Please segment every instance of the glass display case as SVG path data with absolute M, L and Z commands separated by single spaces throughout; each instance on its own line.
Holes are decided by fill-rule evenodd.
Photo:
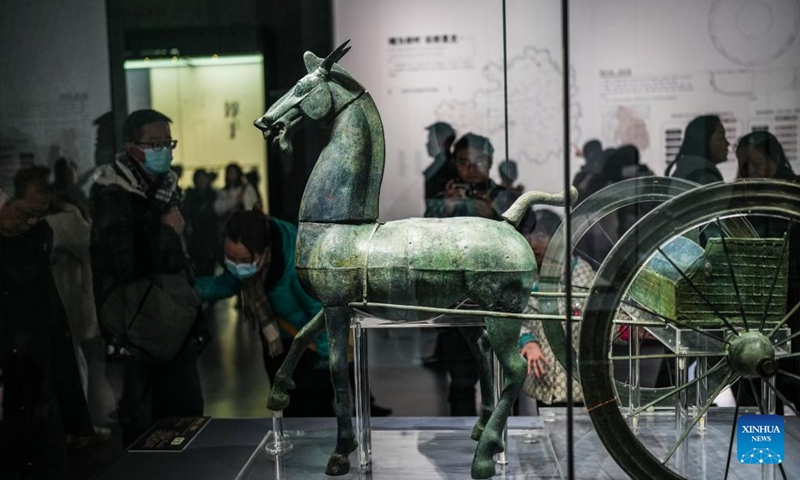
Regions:
M 81 0 L 89 16 L 61 7 L 62 21 L 38 0 L 35 8 L 3 7 L 11 25 L 33 25 L 42 39 L 9 43 L 9 64 L 20 64 L 19 72 L 0 74 L 9 86 L 0 98 L 0 186 L 11 198 L 2 208 L 20 208 L 13 176 L 30 165 L 69 164 L 72 184 L 52 205 L 86 199 L 80 259 L 98 255 L 99 226 L 109 224 L 93 203 L 119 160 L 131 167 L 127 190 L 153 204 L 141 238 L 168 226 L 198 301 L 205 286 L 225 276 L 224 295 L 204 297 L 202 326 L 218 339 L 205 354 L 186 363 L 204 386 L 205 414 L 218 418 L 257 417 L 252 423 L 215 423 L 174 467 L 210 445 L 225 446 L 241 427 L 248 437 L 223 462 L 236 478 L 302 478 L 325 474 L 364 478 L 800 478 L 800 231 L 800 157 L 800 3 L 796 0 L 684 0 L 658 3 L 627 0 L 438 0 L 234 1 L 232 5 Z M 169 140 L 131 142 L 130 111 L 155 108 L 168 116 Z M 227 222 L 256 208 L 269 216 L 257 253 Z M 88 301 L 99 310 L 116 282 L 104 277 L 95 284 L 67 280 L 73 292 L 106 293 Z M 107 389 L 103 418 L 113 426 L 123 381 L 115 376 Z M 146 150 L 175 149 L 165 173 L 148 171 Z M 105 475 L 123 475 L 123 465 L 148 466 L 129 454 Z M 105 346 L 95 331 L 99 353 L 88 364 L 98 370 Z M 203 333 L 192 330 L 193 348 L 204 349 Z M 147 254 L 134 258 L 137 272 L 152 260 Z M 17 215 L 34 225 L 39 218 L 25 209 Z M 92 258 L 87 271 L 102 272 L 104 265 Z M 25 32 L 15 26 L 4 35 L 14 40 Z M 109 242 L 120 250 L 134 237 Z M 188 216 L 185 231 L 173 215 Z

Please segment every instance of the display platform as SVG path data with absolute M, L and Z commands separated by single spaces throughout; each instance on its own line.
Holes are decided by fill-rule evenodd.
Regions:
M 292 451 L 277 457 L 264 450 L 272 423 L 269 419 L 213 419 L 192 444 L 181 453 L 126 453 L 97 478 L 104 479 L 239 479 L 244 480 L 333 478 L 324 476 L 324 468 L 335 441 L 335 420 L 331 418 L 302 419 L 286 418 L 285 431 L 293 445 Z M 469 438 L 474 418 L 444 417 L 389 418 L 372 419 L 373 464 L 365 470 L 357 468 L 357 454 L 351 455 L 352 471 L 340 479 L 467 479 L 475 445 Z M 513 417 L 509 418 L 508 466 L 498 468 L 495 478 L 514 479 L 566 479 L 566 410 L 560 409 L 541 409 L 541 417 Z M 687 478 L 696 479 L 722 479 L 730 434 L 731 411 L 719 409 L 709 413 L 709 425 L 705 434 L 690 436 Z M 608 454 L 595 433 L 588 415 L 581 408 L 575 408 L 574 425 L 575 479 L 623 479 L 627 477 Z M 674 417 L 667 413 L 642 417 L 640 437 L 657 453 L 667 450 L 675 440 Z M 784 467 L 788 478 L 800 478 L 800 419 L 785 416 L 786 434 Z M 762 478 L 762 466 L 740 464 L 736 459 L 736 447 L 734 443 L 729 479 L 747 479 Z

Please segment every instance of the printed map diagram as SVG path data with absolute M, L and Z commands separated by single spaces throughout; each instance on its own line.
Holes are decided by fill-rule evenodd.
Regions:
M 650 110 L 649 105 L 618 105 L 614 108 L 605 112 L 603 124 L 604 126 L 604 138 L 613 138 L 614 144 L 619 145 L 631 144 L 637 147 L 641 153 L 648 149 L 651 144 L 650 133 L 647 126 L 650 119 Z
M 555 59 L 549 50 L 527 45 L 520 55 L 509 58 L 508 71 L 509 158 L 523 164 L 543 165 L 553 162 L 561 162 L 563 157 L 563 139 L 559 133 L 563 124 L 562 81 L 561 63 Z M 505 127 L 504 114 L 503 65 L 491 62 L 483 68 L 483 76 L 489 86 L 474 92 L 471 97 L 465 100 L 456 99 L 443 101 L 436 106 L 434 112 L 437 120 L 448 122 L 459 132 L 472 132 L 488 136 L 495 147 L 495 159 L 502 159 Z M 581 115 L 581 106 L 573 101 L 570 112 L 571 138 L 580 139 L 579 119 Z M 570 68 L 570 95 L 573 100 L 577 92 L 574 69 Z

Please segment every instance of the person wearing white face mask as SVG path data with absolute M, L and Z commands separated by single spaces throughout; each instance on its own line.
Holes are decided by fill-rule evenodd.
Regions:
M 295 269 L 295 248 L 297 228 L 289 223 L 266 215 L 257 209 L 234 212 L 228 220 L 224 230 L 224 274 L 214 277 L 197 277 L 194 287 L 200 298 L 209 301 L 218 300 L 242 293 L 242 313 L 247 320 L 252 322 L 262 341 L 264 365 L 271 382 L 285 359 L 295 335 L 322 310 L 322 305 L 304 291 Z M 291 394 L 291 402 L 283 415 L 310 417 L 333 416 L 333 391 L 329 370 L 329 349 L 327 332 L 321 331 L 301 356 L 293 377 L 296 385 Z M 373 404 L 372 416 L 387 416 L 392 410 Z
M 262 341 L 264 362 L 269 378 L 273 380 L 289 349 L 294 335 L 322 309 L 322 305 L 307 294 L 301 286 L 295 269 L 294 248 L 297 230 L 295 226 L 255 210 L 234 212 L 227 221 L 224 230 L 224 274 L 214 277 L 198 277 L 195 282 L 195 289 L 202 300 L 218 300 L 242 293 L 242 313 L 245 319 L 252 322 Z M 301 358 L 294 378 L 297 385 L 290 406 L 283 413 L 287 416 L 333 416 L 333 392 L 328 373 L 328 335 L 323 331 L 315 337 L 313 343 Z

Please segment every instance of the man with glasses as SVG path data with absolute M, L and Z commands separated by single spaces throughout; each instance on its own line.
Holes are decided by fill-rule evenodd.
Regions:
M 181 239 L 184 222 L 179 210 L 181 195 L 176 176 L 171 170 L 172 152 L 178 141 L 172 138 L 169 118 L 156 110 L 138 110 L 126 117 L 124 128 L 126 139 L 123 152 L 117 155 L 113 163 L 99 168 L 95 176 L 91 255 L 96 300 L 101 327 L 107 319 L 102 317 L 104 303 L 115 296 L 114 290 L 163 275 L 185 274 L 191 279 L 190 267 Z M 107 373 L 112 377 L 121 376 L 122 390 L 118 408 L 118 415 L 125 445 L 134 440 L 153 423 L 166 416 L 201 416 L 203 411 L 203 401 L 196 361 L 200 336 L 190 335 L 181 345 L 177 354 L 168 361 L 145 361 L 131 353 L 136 345 L 125 344 L 127 339 L 106 338 L 108 354 Z M 125 312 L 135 319 L 138 312 Z
M 51 197 L 47 186 L 48 168 L 33 166 L 18 171 L 14 179 L 14 196 L 10 199 L 0 189 L 0 478 L 66 478 L 65 432 L 80 436 L 93 435 L 93 430 L 82 388 L 67 318 L 52 275 L 50 257 L 53 246 L 53 231 L 43 219 L 48 211 Z
M 457 175 L 446 183 L 442 192 L 427 201 L 426 217 L 453 217 L 468 216 L 501 219 L 494 205 L 494 200 L 504 189 L 493 182 L 488 176 L 492 164 L 494 149 L 488 138 L 468 132 L 454 144 L 453 161 Z M 444 328 L 440 331 L 433 360 L 428 363 L 442 362 L 450 375 L 449 400 L 451 416 L 476 416 L 475 386 L 478 381 L 479 376 L 474 357 L 471 351 L 472 346 L 477 346 L 477 340 L 483 331 L 483 327 L 463 327 L 459 328 Z
M 472 133 L 467 133 L 458 140 L 454 146 L 453 160 L 457 175 L 446 183 L 443 191 L 427 201 L 426 217 L 441 217 L 476 216 L 487 218 L 500 219 L 500 214 L 494 206 L 494 200 L 500 192 L 504 190 L 489 178 L 489 172 L 492 166 L 494 149 L 488 138 Z
M 50 201 L 50 195 L 46 187 L 42 192 L 37 189 L 28 189 L 20 195 L 19 191 L 13 200 L 8 197 L 5 192 L 0 189 L 0 235 L 8 237 L 14 237 L 28 232 L 41 220 L 46 216 Z M 45 180 L 47 177 L 47 170 L 42 167 L 33 167 L 37 169 L 43 169 Z M 23 177 L 29 169 L 20 170 Z

